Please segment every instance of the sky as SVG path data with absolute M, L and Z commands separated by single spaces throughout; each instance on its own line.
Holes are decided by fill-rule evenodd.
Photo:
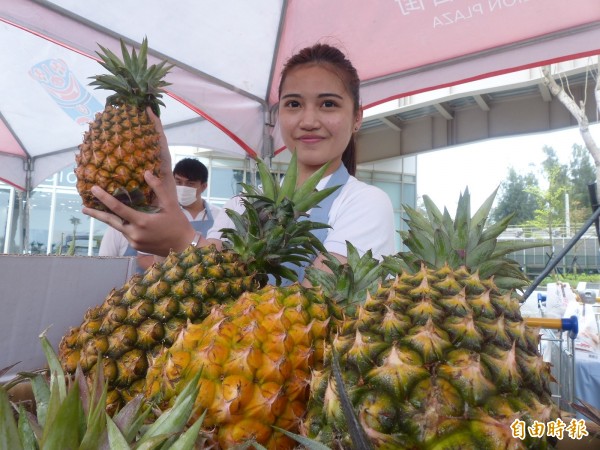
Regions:
M 508 176 L 509 168 L 513 167 L 518 174 L 524 175 L 531 172 L 537 175 L 543 188 L 540 168 L 545 156 L 543 152 L 544 145 L 552 147 L 556 152 L 557 156 L 562 164 L 569 164 L 573 144 L 584 145 L 578 128 L 571 128 L 566 130 L 491 140 L 484 142 L 424 153 L 417 156 L 417 195 L 419 200 L 423 195 L 428 195 L 441 210 L 445 206 L 454 218 L 459 195 L 468 187 L 471 198 L 471 213 L 476 210 Z M 600 126 L 596 125 L 591 128 L 593 137 L 600 143 Z

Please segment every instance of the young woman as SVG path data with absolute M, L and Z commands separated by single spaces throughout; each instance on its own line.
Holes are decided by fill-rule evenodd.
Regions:
M 344 185 L 311 213 L 311 220 L 327 223 L 332 227 L 319 237 L 327 250 L 344 262 L 346 254 L 346 241 L 351 242 L 362 254 L 371 248 L 376 258 L 395 253 L 393 209 L 389 197 L 380 189 L 355 179 L 356 163 L 355 136 L 362 122 L 359 94 L 360 81 L 354 67 L 339 49 L 325 44 L 317 44 L 302 50 L 288 60 L 283 70 L 279 90 L 279 124 L 283 141 L 288 149 L 294 149 L 297 154 L 300 184 L 326 163 L 331 162 L 327 172 L 318 187 Z M 162 136 L 163 176 L 159 179 L 146 172 L 146 180 L 156 193 L 160 209 L 158 213 L 148 214 L 132 210 L 96 186 L 91 190 L 114 214 L 84 208 L 83 212 L 102 221 L 123 232 L 135 249 L 166 256 L 170 250 L 181 251 L 192 243 L 204 245 L 210 242 L 220 243 L 220 229 L 231 226 L 228 215 L 221 213 L 215 220 L 215 224 L 206 236 L 198 236 L 179 209 L 167 143 L 159 120 L 152 116 L 156 126 Z M 241 211 L 242 207 L 239 198 L 234 198 L 224 207 Z M 317 257 L 313 265 L 324 268 L 321 257 Z

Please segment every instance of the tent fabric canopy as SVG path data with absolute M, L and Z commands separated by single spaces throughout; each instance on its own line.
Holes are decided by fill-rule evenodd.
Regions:
M 600 53 L 600 2 L 596 0 L 360 0 L 182 0 L 167 3 L 157 0 L 123 0 L 117 3 L 98 0 L 4 0 L 0 5 L 0 54 L 5 68 L 0 78 L 0 178 L 19 189 L 31 189 L 56 171 L 74 162 L 74 153 L 93 114 L 102 109 L 108 93 L 90 88 L 89 77 L 104 71 L 96 61 L 98 43 L 120 55 L 119 38 L 136 47 L 147 36 L 151 64 L 166 58 L 176 66 L 167 77 L 170 84 L 161 116 L 171 145 L 190 145 L 238 155 L 255 154 L 269 156 L 282 146 L 274 121 L 279 77 L 284 61 L 296 51 L 319 41 L 339 46 L 355 64 L 362 81 L 361 94 L 364 108 L 411 94 L 535 66 Z

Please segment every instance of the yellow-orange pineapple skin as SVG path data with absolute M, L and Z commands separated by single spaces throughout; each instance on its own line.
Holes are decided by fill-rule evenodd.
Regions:
M 100 210 L 106 210 L 105 206 L 95 198 L 91 192 L 91 187 L 97 185 L 126 204 L 137 209 L 143 209 L 152 206 L 154 194 L 144 179 L 144 172 L 149 171 L 160 177 L 160 155 L 159 136 L 145 109 L 128 104 L 108 105 L 103 111 L 96 114 L 95 120 L 91 122 L 76 156 L 76 165 L 77 189 L 82 198 L 84 206 Z
M 171 346 L 188 322 L 199 322 L 209 315 L 213 306 L 223 302 L 230 303 L 237 299 L 244 290 L 258 290 L 258 284 L 254 276 L 231 252 L 217 250 L 215 245 L 199 248 L 192 246 L 180 253 L 172 253 L 161 263 L 154 264 L 143 274 L 134 274 L 123 287 L 111 291 L 101 305 L 89 309 L 84 316 L 81 325 L 70 330 L 61 340 L 58 350 L 58 357 L 66 372 L 73 375 L 79 365 L 86 376 L 93 377 L 96 372 L 96 365 L 101 363 L 108 390 L 107 411 L 112 414 L 130 399 L 146 390 L 145 381 L 148 368 L 163 349 Z M 221 278 L 207 278 L 206 273 L 211 267 L 220 267 L 223 273 Z
M 203 426 L 214 431 L 215 439 L 221 448 L 229 448 L 251 438 L 268 448 L 279 449 L 293 448 L 297 443 L 271 428 L 275 426 L 297 433 L 308 402 L 311 371 L 322 366 L 324 341 L 328 329 L 329 315 L 327 307 L 318 295 L 295 284 L 285 288 L 266 287 L 254 293 L 245 293 L 233 305 L 215 308 L 202 323 L 188 325 L 173 346 L 158 357 L 147 376 L 147 396 L 161 399 L 166 406 L 196 373 L 200 372 L 199 393 L 196 402 L 196 418 L 206 410 Z

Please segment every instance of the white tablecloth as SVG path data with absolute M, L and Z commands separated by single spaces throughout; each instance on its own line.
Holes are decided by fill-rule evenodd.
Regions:
M 582 351 L 576 351 L 575 368 L 575 400 L 579 398 L 589 403 L 595 407 L 600 409 L 600 355 Z

